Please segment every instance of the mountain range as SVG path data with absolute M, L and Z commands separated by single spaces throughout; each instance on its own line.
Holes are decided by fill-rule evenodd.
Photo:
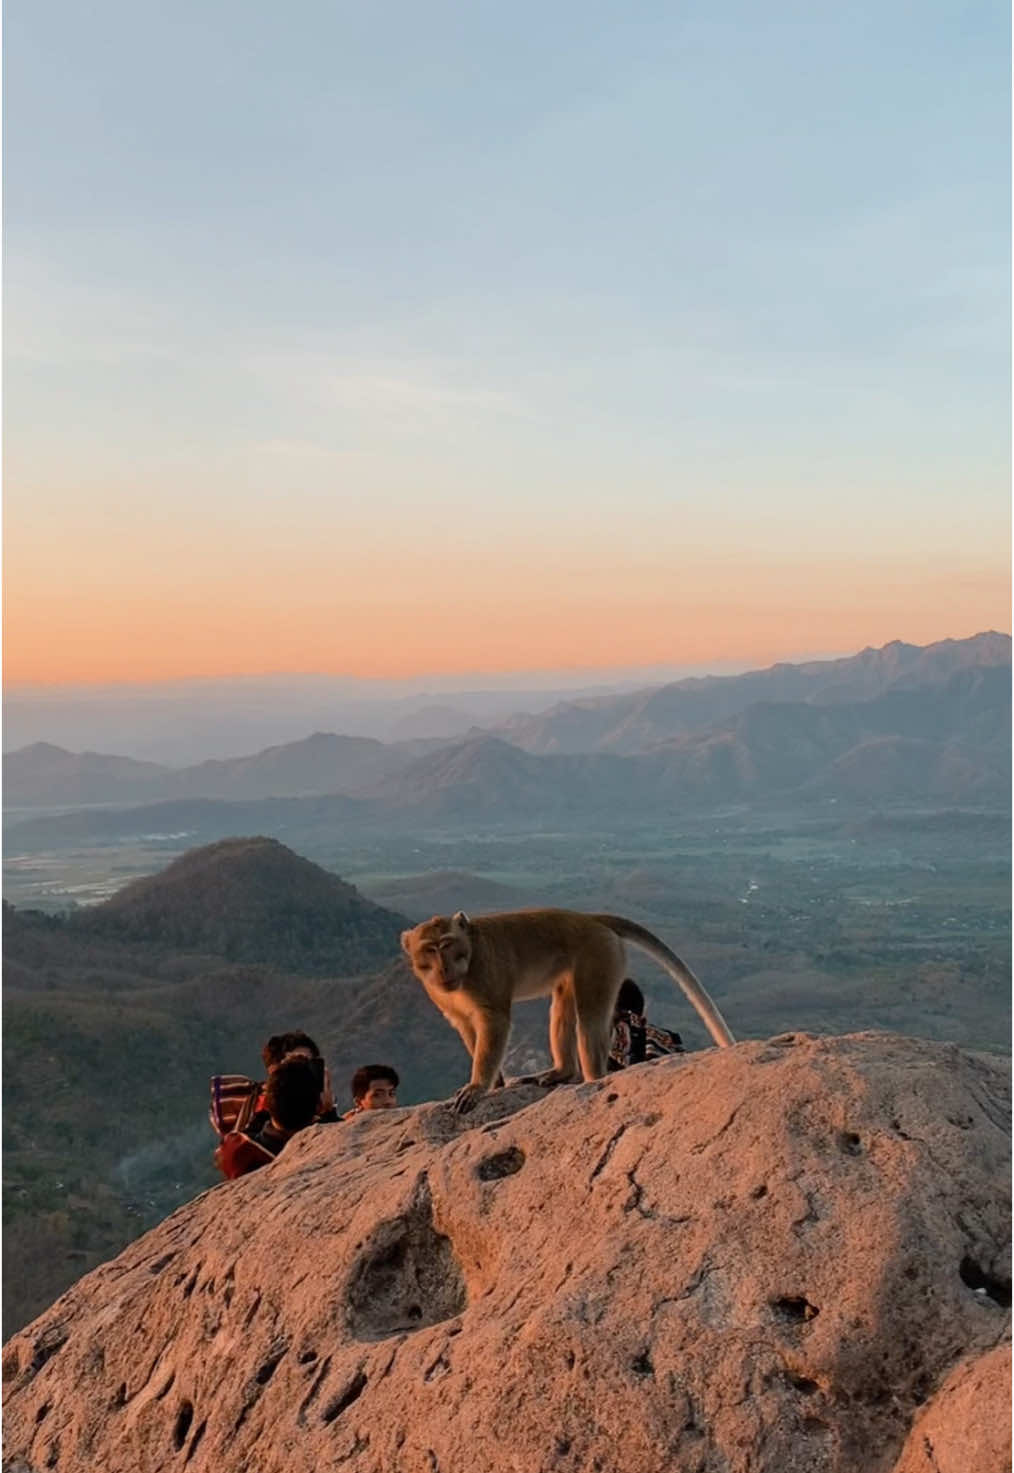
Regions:
M 983 804 L 1009 801 L 1011 681 L 1011 640 L 992 633 L 920 648 L 896 643 L 843 660 L 779 666 L 745 675 L 686 681 L 630 695 L 570 703 L 456 740 L 393 743 L 322 733 L 254 755 L 177 770 L 96 754 L 72 754 L 41 743 L 4 757 L 5 795 L 12 846 L 182 829 L 203 838 L 240 832 L 306 832 L 329 823 L 376 824 L 540 822 L 602 815 L 641 817 L 729 803 L 837 798 Z M 101 805 L 88 812 L 33 818 L 23 810 Z
M 990 631 L 962 640 L 945 640 L 924 647 L 897 641 L 841 659 L 793 664 L 779 663 L 769 668 L 734 676 L 693 678 L 619 696 L 561 702 L 543 714 L 512 716 L 498 731 L 515 744 L 535 753 L 609 751 L 628 754 L 644 752 L 687 731 L 699 731 L 723 722 L 758 703 L 835 705 L 866 703 L 891 691 L 939 686 L 960 670 L 992 668 L 1011 670 L 1011 636 Z
M 253 755 L 207 761 L 182 769 L 94 752 L 73 753 L 48 743 L 36 743 L 3 756 L 5 803 L 8 807 L 60 807 L 133 801 L 178 800 L 194 797 L 229 800 L 360 791 L 411 764 L 429 745 L 424 742 L 384 743 L 376 739 L 319 732 L 299 741 L 271 747 Z

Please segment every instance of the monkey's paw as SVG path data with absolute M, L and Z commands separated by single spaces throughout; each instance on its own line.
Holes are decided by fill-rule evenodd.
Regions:
M 580 1076 L 574 1073 L 570 1073 L 556 1068 L 552 1068 L 534 1077 L 533 1081 L 543 1087 L 549 1088 L 564 1084 L 570 1084 L 579 1082 Z
M 459 1090 L 451 1104 L 452 1111 L 456 1113 L 467 1113 L 473 1110 L 481 1097 L 487 1092 L 485 1086 L 478 1084 L 468 1084 Z

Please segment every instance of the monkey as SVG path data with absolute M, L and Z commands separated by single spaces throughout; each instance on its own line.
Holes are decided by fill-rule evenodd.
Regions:
M 655 959 L 681 987 L 719 1047 L 736 1042 L 718 1008 L 688 966 L 650 931 L 623 917 L 548 908 L 470 918 L 462 910 L 449 917 L 436 916 L 402 933 L 400 945 L 428 995 L 459 1034 L 473 1061 L 470 1081 L 455 1095 L 451 1108 L 465 1114 L 498 1082 L 507 1044 L 512 1002 L 552 994 L 549 1035 L 554 1067 L 537 1078 L 546 1086 L 600 1078 L 606 1073 L 613 1014 L 625 970 L 624 941 L 629 941 Z

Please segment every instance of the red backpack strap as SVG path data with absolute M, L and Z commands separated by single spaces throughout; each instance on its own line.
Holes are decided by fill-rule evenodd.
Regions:
M 240 1132 L 232 1132 L 224 1136 L 215 1153 L 215 1163 L 226 1178 L 232 1180 L 269 1163 L 274 1159 L 273 1154 L 257 1141 Z

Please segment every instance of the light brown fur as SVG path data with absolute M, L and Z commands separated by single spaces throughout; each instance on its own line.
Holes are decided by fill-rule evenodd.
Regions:
M 429 996 L 460 1035 L 472 1059 L 471 1081 L 455 1096 L 454 1109 L 465 1113 L 498 1079 L 507 1044 L 512 1002 L 551 994 L 550 1041 L 554 1067 L 539 1078 L 545 1085 L 595 1079 L 606 1073 L 615 1001 L 626 969 L 623 940 L 628 940 L 656 959 L 681 986 L 720 1047 L 735 1042 L 717 1008 L 689 968 L 653 934 L 626 918 L 546 909 L 469 918 L 461 911 L 450 917 L 435 917 L 401 934 L 402 948 Z

